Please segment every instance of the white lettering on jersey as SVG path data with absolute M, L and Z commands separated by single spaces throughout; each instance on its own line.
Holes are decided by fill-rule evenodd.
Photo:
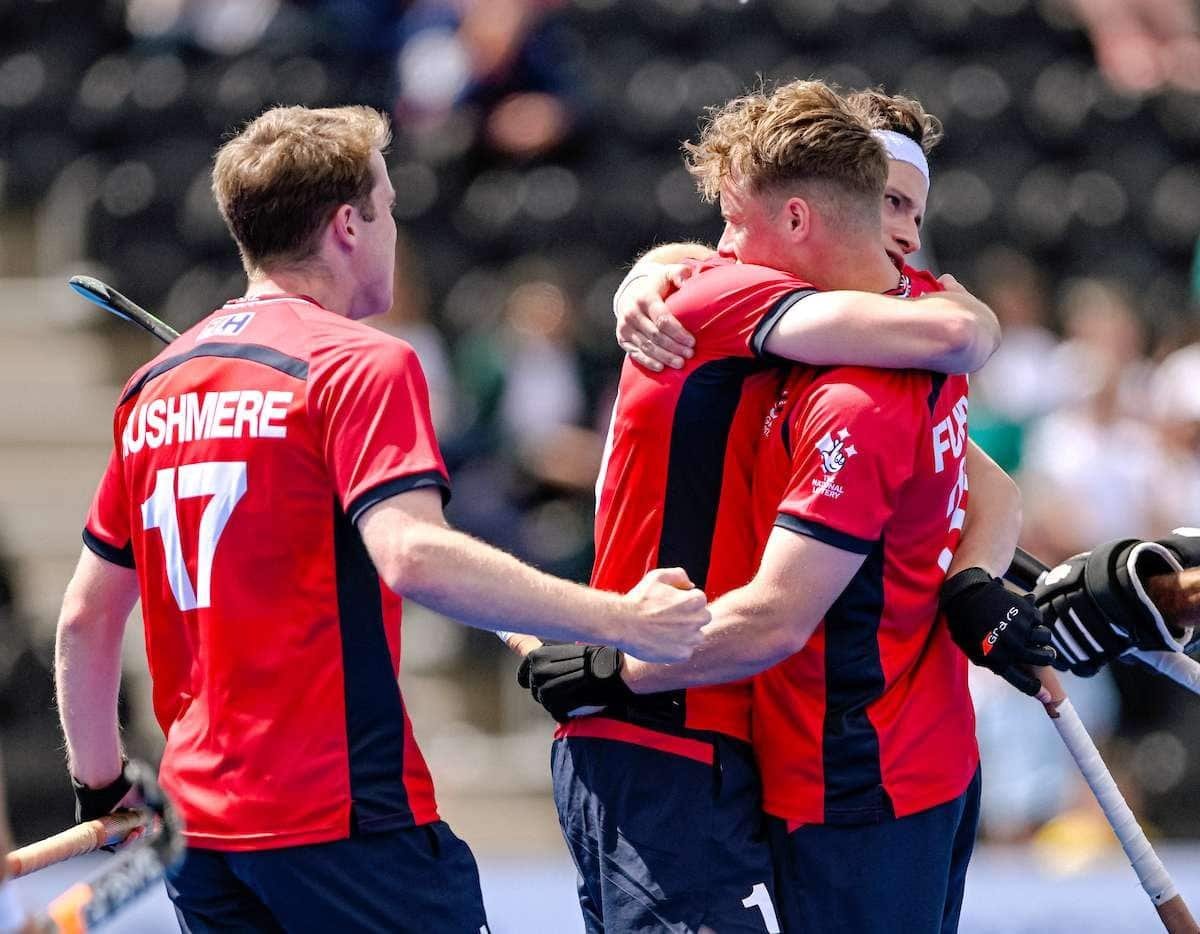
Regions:
M 126 422 L 122 438 L 123 456 L 138 452 L 144 447 L 155 449 L 165 445 L 217 438 L 286 438 L 286 416 L 294 394 L 290 391 L 262 391 L 250 389 L 200 393 L 193 392 L 155 400 L 136 406 Z
M 967 417 L 968 399 L 964 393 L 955 404 L 951 413 L 933 428 L 932 435 L 935 473 L 941 473 L 945 468 L 944 454 L 949 450 L 955 459 L 959 458 L 962 454 L 967 435 Z

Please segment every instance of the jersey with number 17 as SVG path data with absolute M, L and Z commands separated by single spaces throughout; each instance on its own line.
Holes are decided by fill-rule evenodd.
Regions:
M 89 513 L 83 539 L 97 555 L 138 572 L 155 714 L 166 736 L 160 781 L 180 807 L 191 845 L 228 850 L 258 849 L 332 841 L 357 832 L 411 826 L 437 820 L 431 779 L 415 742 L 397 681 L 400 653 L 400 600 L 380 581 L 354 524 L 367 508 L 393 495 L 424 487 L 449 490 L 430 420 L 426 384 L 411 347 L 301 297 L 279 295 L 231 302 L 187 332 L 129 380 L 114 413 L 114 451 Z

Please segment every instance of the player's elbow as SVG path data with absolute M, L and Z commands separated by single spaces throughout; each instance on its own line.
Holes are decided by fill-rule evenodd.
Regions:
M 376 560 L 377 568 L 383 581 L 394 593 L 412 596 L 423 589 L 432 571 L 429 549 L 424 543 L 424 537 L 419 529 L 400 530 L 391 539 L 385 553 Z
M 786 658 L 799 652 L 804 649 L 817 623 L 807 619 L 794 620 L 786 627 L 782 644 L 780 650 L 782 657 Z
M 392 529 L 383 548 L 371 548 L 372 557 L 381 579 L 394 593 L 419 600 L 444 583 L 448 573 L 452 573 L 453 565 L 447 563 L 440 547 L 439 535 L 446 530 L 425 522 L 409 522 Z
M 794 602 L 790 600 L 779 606 L 769 605 L 763 608 L 768 628 L 772 635 L 767 661 L 773 664 L 799 652 L 804 648 L 820 620 L 818 615 L 815 619 L 810 612 L 798 612 Z
M 997 322 L 990 310 L 983 306 L 981 310 L 955 309 L 945 315 L 939 331 L 945 370 L 949 372 L 968 373 L 975 372 L 983 366 L 999 346 L 1000 330 Z

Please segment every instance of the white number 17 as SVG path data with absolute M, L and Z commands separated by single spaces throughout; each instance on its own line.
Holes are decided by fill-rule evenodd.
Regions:
M 144 529 L 160 529 L 165 552 L 168 581 L 179 608 L 184 611 L 210 607 L 212 567 L 218 541 L 236 505 L 246 491 L 247 466 L 245 462 L 204 462 L 157 470 L 154 492 L 141 506 Z M 185 565 L 176 499 L 212 495 L 202 514 L 198 532 L 197 579 L 194 589 Z

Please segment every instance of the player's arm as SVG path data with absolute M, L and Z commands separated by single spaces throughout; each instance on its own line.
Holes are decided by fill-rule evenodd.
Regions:
M 713 620 L 704 630 L 704 638 L 689 661 L 672 665 L 651 664 L 637 657 L 626 656 L 622 679 L 636 693 L 648 693 L 731 681 L 754 675 L 801 650 L 831 605 L 858 572 L 866 555 L 845 550 L 777 526 L 771 533 L 759 569 L 750 583 L 721 597 L 711 605 Z
M 494 548 L 449 527 L 444 519 L 440 491 L 423 487 L 398 494 L 369 507 L 357 521 L 364 543 L 384 582 L 394 591 L 455 619 L 486 630 L 521 630 L 549 640 L 610 642 L 632 652 L 665 661 L 686 659 L 700 639 L 700 627 L 709 620 L 704 596 L 680 569 L 654 570 L 628 595 L 603 592 L 547 575 Z
M 975 442 L 968 442 L 966 460 L 969 494 L 963 533 L 942 589 L 941 606 L 953 639 L 974 664 L 987 668 L 1027 694 L 1035 695 L 1041 687 L 1039 679 L 1027 670 L 1028 666 L 1047 665 L 1054 660 L 1054 650 L 1049 647 L 1051 634 L 1031 600 L 1008 590 L 1000 578 L 1010 565 L 1021 529 L 1021 495 L 1015 483 Z
M 1021 531 L 1023 503 L 1019 488 L 1009 475 L 984 451 L 973 441 L 969 440 L 966 457 L 969 495 L 963 533 L 946 577 L 953 577 L 957 572 L 972 567 L 980 567 L 996 577 L 1002 576 L 1011 563 Z
M 65 593 L 56 631 L 55 676 L 57 703 L 65 740 L 70 774 L 89 789 L 104 789 L 119 779 L 123 768 L 117 708 L 120 673 L 121 642 L 126 622 L 138 598 L 138 583 L 135 570 L 108 562 L 85 547 Z M 122 791 L 101 813 L 107 813 L 123 795 Z
M 979 369 L 999 346 L 1000 326 L 991 308 L 945 276 L 941 279 L 948 290 L 911 300 L 865 292 L 840 291 L 815 293 L 792 305 L 771 330 L 762 346 L 767 352 L 782 358 L 815 365 L 853 364 L 890 368 L 916 368 L 948 373 L 968 373 Z
M 755 577 L 747 584 L 722 596 L 711 605 L 712 622 L 705 627 L 703 640 L 691 658 L 679 664 L 654 664 L 605 645 L 557 645 L 541 648 L 526 657 L 517 678 L 554 717 L 563 722 L 580 710 L 594 710 L 642 694 L 732 681 L 757 674 L 802 649 L 832 603 L 860 569 L 866 554 L 846 550 L 779 526 L 772 531 Z
M 813 293 L 789 306 L 769 330 L 760 349 L 783 359 L 815 365 L 853 364 L 891 368 L 918 368 L 950 373 L 974 372 L 979 369 L 1000 345 L 1000 323 L 990 308 L 947 275 L 939 278 L 946 291 L 911 300 L 867 292 L 841 291 Z M 690 355 L 696 340 L 669 311 L 665 301 L 691 270 L 647 261 L 645 257 L 635 265 L 614 296 L 618 343 L 637 363 L 659 372 L 666 366 L 679 368 Z M 699 250 L 699 244 L 667 245 L 682 250 Z

